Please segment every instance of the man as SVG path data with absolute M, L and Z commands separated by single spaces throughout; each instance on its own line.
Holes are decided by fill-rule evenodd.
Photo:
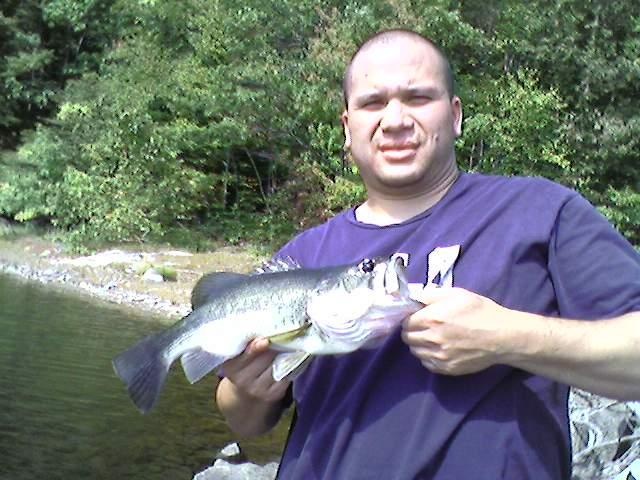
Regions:
M 357 51 L 346 72 L 344 86 L 346 107 L 342 117 L 346 142 L 368 190 L 366 202 L 295 238 L 281 250 L 307 268 L 357 262 L 363 258 L 397 253 L 409 256 L 408 280 L 442 286 L 425 288 L 418 298 L 426 307 L 406 319 L 401 328 L 378 348 L 339 357 L 317 358 L 294 383 L 292 391 L 298 414 L 282 459 L 279 479 L 546 479 L 565 480 L 571 477 L 566 384 L 622 399 L 640 398 L 640 259 L 631 246 L 578 194 L 546 180 L 461 174 L 456 167 L 454 141 L 461 134 L 462 104 L 454 92 L 449 62 L 434 44 L 411 31 L 387 31 L 372 37 Z M 216 399 L 231 428 L 241 435 L 257 435 L 273 427 L 289 402 L 290 382 L 274 383 L 269 366 L 274 357 L 265 339 L 255 339 L 241 356 L 226 362 Z

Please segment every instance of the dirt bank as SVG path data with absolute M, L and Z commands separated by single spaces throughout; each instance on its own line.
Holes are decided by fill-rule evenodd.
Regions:
M 106 301 L 119 304 L 126 308 L 140 309 L 172 318 L 188 313 L 191 289 L 202 274 L 213 271 L 250 272 L 266 258 L 251 249 L 232 246 L 221 246 L 209 252 L 192 252 L 164 247 L 130 246 L 108 248 L 90 255 L 72 255 L 60 244 L 35 235 L 21 235 L 10 238 L 0 238 L 0 271 L 59 288 L 70 290 Z M 175 281 L 160 281 L 158 276 L 150 275 L 155 267 L 175 272 Z

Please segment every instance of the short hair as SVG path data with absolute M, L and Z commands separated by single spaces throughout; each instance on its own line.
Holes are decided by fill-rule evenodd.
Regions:
M 432 48 L 436 52 L 442 63 L 442 67 L 445 81 L 446 89 L 450 97 L 453 97 L 455 89 L 455 84 L 453 71 L 449 59 L 440 47 L 432 40 L 412 30 L 400 29 L 392 29 L 379 32 L 368 38 L 357 50 L 350 59 L 343 78 L 343 98 L 346 109 L 348 106 L 348 99 L 350 91 L 352 71 L 354 62 L 360 53 L 379 43 L 388 43 L 400 39 L 404 39 L 413 41 L 424 44 Z

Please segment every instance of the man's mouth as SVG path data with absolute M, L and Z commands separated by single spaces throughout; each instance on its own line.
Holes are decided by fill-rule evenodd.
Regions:
M 379 150 L 383 153 L 384 157 L 393 160 L 404 160 L 414 155 L 417 149 L 417 145 L 412 143 L 404 143 L 400 144 L 384 144 L 380 145 Z

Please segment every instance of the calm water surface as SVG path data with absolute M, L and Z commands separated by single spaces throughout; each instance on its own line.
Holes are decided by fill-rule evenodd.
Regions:
M 127 397 L 124 386 L 112 371 L 111 359 L 141 337 L 166 326 L 166 320 L 134 315 L 117 307 L 91 301 L 0 274 L 0 479 L 22 480 L 38 478 L 74 480 L 79 479 L 191 479 L 192 475 L 206 467 L 220 448 L 235 440 L 211 401 L 216 377 L 211 375 L 195 385 L 189 385 L 176 364 L 172 370 L 164 392 L 155 410 L 146 416 L 141 415 Z M 277 432 L 256 442 L 242 443 L 251 460 L 259 463 L 277 459 L 285 434 L 284 424 Z

